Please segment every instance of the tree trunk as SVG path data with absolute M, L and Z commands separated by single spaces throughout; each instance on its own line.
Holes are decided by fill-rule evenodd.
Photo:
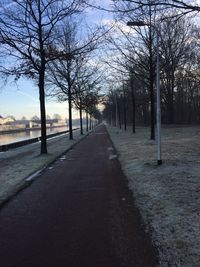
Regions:
M 91 115 L 90 113 L 89 124 L 89 128 L 91 131 L 92 127 L 92 122 Z
M 89 128 L 88 130 L 88 112 L 86 110 L 86 130 L 88 133 Z
M 126 108 L 126 97 L 125 99 L 126 95 L 125 97 L 125 91 L 123 87 L 123 95 L 124 93 L 123 97 L 123 101 L 124 113 L 124 129 L 126 132 L 127 128 L 127 123 Z
M 120 103 L 118 103 L 118 117 L 119 127 L 121 130 L 121 118 L 120 107 Z
M 170 124 L 173 124 L 174 122 L 174 72 L 172 67 L 171 80 L 171 87 L 170 102 L 170 108 L 169 113 L 170 119 L 169 117 L 170 121 Z
M 73 140 L 73 136 L 72 123 L 72 99 L 71 92 L 71 88 L 69 85 L 68 97 L 69 113 L 69 139 L 72 140 Z
M 115 111 L 116 120 L 115 124 L 117 124 L 114 126 L 118 127 L 118 105 L 117 96 L 115 93 L 115 103 L 116 113 Z
M 41 154 L 47 154 L 47 146 L 46 129 L 46 118 L 45 101 L 45 91 L 44 87 L 45 69 L 45 64 L 44 62 L 41 66 L 41 70 L 39 76 L 39 85 L 38 83 L 39 91 L 40 109 L 41 127 Z
M 134 87 L 133 80 L 131 77 L 131 90 L 132 104 L 132 132 L 135 133 L 135 100 Z
M 94 129 L 94 122 L 92 118 L 92 129 Z
M 83 135 L 83 127 L 82 114 L 82 107 L 80 102 L 79 116 L 80 114 L 80 134 Z

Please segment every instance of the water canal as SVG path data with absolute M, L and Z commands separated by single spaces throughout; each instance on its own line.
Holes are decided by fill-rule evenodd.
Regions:
M 3 145 L 12 143 L 16 142 L 33 138 L 40 137 L 41 135 L 41 131 L 39 130 L 34 130 L 32 131 L 13 132 L 4 134 L 0 134 L 0 145 Z M 68 130 L 68 127 L 66 126 L 62 126 L 64 127 L 48 128 L 47 131 L 47 135 L 56 133 L 61 132 Z

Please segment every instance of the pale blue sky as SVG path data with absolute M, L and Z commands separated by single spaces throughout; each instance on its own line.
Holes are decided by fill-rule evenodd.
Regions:
M 1 85 L 0 86 L 0 115 L 4 117 L 9 115 L 13 115 L 17 119 L 21 119 L 22 116 L 29 118 L 35 115 L 39 116 L 40 113 L 39 108 L 39 104 L 38 89 L 34 82 L 26 79 L 21 79 L 17 82 L 17 86 L 15 83 L 9 82 L 6 86 L 0 81 Z M 59 103 L 55 101 L 46 100 L 46 114 L 51 116 L 56 113 L 60 114 L 64 118 L 68 117 L 67 108 L 67 103 Z M 90 25 L 94 23 L 98 23 L 99 20 L 106 19 L 112 17 L 108 13 L 92 10 L 87 12 L 87 19 Z M 108 0 L 97 0 L 98 6 L 104 6 L 108 5 L 112 1 Z M 78 117 L 78 112 L 74 110 L 74 117 Z
M 13 115 L 17 119 L 21 119 L 22 116 L 29 118 L 35 115 L 39 116 L 40 112 L 39 107 L 39 102 L 38 89 L 36 85 L 34 85 L 33 81 L 29 81 L 25 79 L 21 79 L 17 84 L 11 82 L 2 88 L 0 92 L 0 115 L 4 117 L 4 116 Z M 46 114 L 52 116 L 56 113 L 60 114 L 63 118 L 67 118 L 67 103 L 58 103 L 58 102 L 46 99 Z M 75 116 L 77 112 L 75 110 L 74 114 Z

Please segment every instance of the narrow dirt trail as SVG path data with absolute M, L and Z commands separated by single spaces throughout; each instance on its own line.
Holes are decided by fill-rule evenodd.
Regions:
M 0 211 L 0 267 L 113 267 L 155 267 L 157 263 L 157 250 L 152 246 L 151 239 L 144 231 L 138 210 L 134 206 L 132 197 L 127 188 L 126 180 L 121 170 L 120 165 L 115 155 L 108 135 L 104 126 L 98 126 L 96 130 L 50 167 L 29 187 L 22 191 L 3 207 Z

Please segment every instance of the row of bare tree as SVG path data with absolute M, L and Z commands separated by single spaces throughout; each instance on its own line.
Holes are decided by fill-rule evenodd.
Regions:
M 109 51 L 112 57 L 112 61 L 107 61 L 108 66 L 112 69 L 109 79 L 110 83 L 110 91 L 105 102 L 104 117 L 111 123 L 120 127 L 123 123 L 125 130 L 127 124 L 132 124 L 133 128 L 133 132 L 135 132 L 135 123 L 150 124 L 151 128 L 150 138 L 155 139 L 155 109 L 156 103 L 155 99 L 156 91 L 156 53 L 157 49 L 156 38 L 157 34 L 159 38 L 160 76 L 161 82 L 161 100 L 162 122 L 171 124 L 178 123 L 200 123 L 200 62 L 199 43 L 200 39 L 199 32 L 200 29 L 194 18 L 184 15 L 187 13 L 200 11 L 198 5 L 194 6 L 183 1 L 155 1 L 151 0 L 137 1 L 128 0 L 124 1 L 114 1 L 116 13 L 116 25 L 115 30 L 107 39 Z M 129 21 L 142 21 L 149 26 L 129 28 L 125 25 Z M 116 85 L 116 78 L 118 82 Z
M 37 0 L 33 1 L 27 0 L 11 0 L 6 2 L 0 0 L 0 37 L 1 63 L 1 74 L 7 76 L 14 76 L 16 80 L 23 76 L 34 80 L 38 86 L 39 94 L 41 122 L 41 153 L 47 153 L 46 130 L 46 120 L 45 97 L 48 96 L 54 97 L 60 101 L 67 101 L 69 108 L 69 138 L 73 139 L 72 122 L 72 106 L 75 106 L 80 111 L 81 133 L 83 133 L 82 120 L 83 109 L 86 113 L 88 122 L 88 116 L 98 118 L 99 114 L 97 110 L 99 78 L 96 72 L 96 66 L 91 64 L 91 55 L 96 49 L 103 35 L 101 29 L 97 28 L 91 31 L 84 29 L 84 34 L 81 36 L 81 21 L 79 18 L 84 10 L 87 8 L 87 1 L 77 0 Z

